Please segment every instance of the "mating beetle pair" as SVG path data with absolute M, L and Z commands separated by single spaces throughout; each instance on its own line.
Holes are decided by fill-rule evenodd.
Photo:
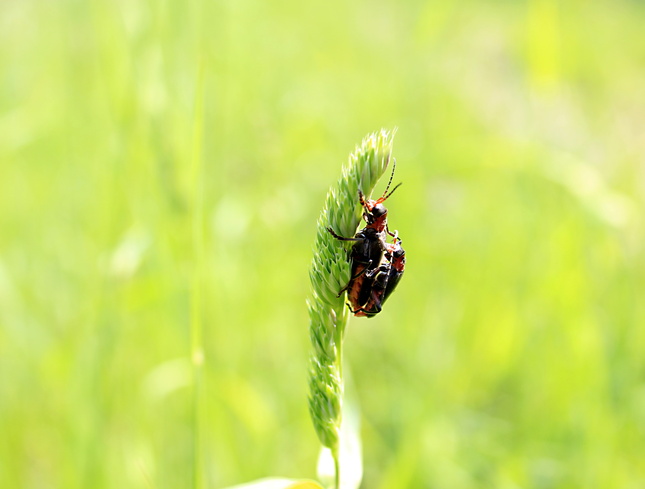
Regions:
M 363 218 L 366 222 L 366 226 L 357 232 L 354 237 L 350 238 L 339 236 L 331 228 L 327 229 L 336 239 L 344 241 L 355 241 L 350 254 L 352 268 L 350 282 L 339 292 L 339 296 L 346 291 L 348 295 L 348 305 L 353 315 L 361 317 L 373 317 L 381 311 L 383 304 L 395 289 L 404 273 L 405 263 L 405 252 L 401 245 L 401 241 L 396 233 L 391 233 L 387 226 L 387 210 L 382 203 L 398 188 L 399 184 L 388 194 L 388 190 L 394 173 L 394 169 L 382 197 L 376 200 L 365 199 L 363 194 L 359 189 L 359 201 L 363 207 Z M 387 243 L 387 234 L 393 237 L 393 243 Z

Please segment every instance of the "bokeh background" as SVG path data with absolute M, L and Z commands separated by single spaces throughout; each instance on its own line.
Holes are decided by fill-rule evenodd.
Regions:
M 201 456 L 206 487 L 218 488 L 265 476 L 314 477 L 319 445 L 307 412 L 308 321 L 305 302 L 315 225 L 329 185 L 336 181 L 347 156 L 369 131 L 396 127 L 397 181 L 405 182 L 389 201 L 390 224 L 403 236 L 409 264 L 400 286 L 378 318 L 349 321 L 344 357 L 361 410 L 366 488 L 641 488 L 645 478 L 645 303 L 638 298 L 645 285 L 643 206 L 645 191 L 645 4 L 635 1 L 330 1 L 322 3 L 244 0 L 203 1 L 25 0 L 2 2 L 0 36 L 0 486 L 20 488 L 190 488 Z M 196 310 L 201 314 L 205 360 L 200 395 L 196 395 L 189 355 Z

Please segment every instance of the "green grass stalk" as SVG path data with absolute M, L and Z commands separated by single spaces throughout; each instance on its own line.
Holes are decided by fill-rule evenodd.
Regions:
M 191 216 L 193 260 L 190 310 L 191 356 L 194 383 L 193 396 L 193 489 L 201 489 L 203 485 L 203 459 L 201 446 L 202 420 L 202 372 L 204 360 L 202 333 L 203 326 L 202 319 L 202 295 L 204 250 L 203 211 L 202 158 L 203 132 L 204 70 L 202 61 L 199 68 L 195 98 L 193 129 L 191 148 L 191 171 L 192 203 Z
M 358 197 L 359 190 L 369 196 L 391 160 L 394 131 L 381 131 L 367 136 L 350 156 L 337 183 L 329 189 L 324 206 L 317 223 L 317 232 L 310 274 L 312 291 L 307 303 L 310 317 L 310 335 L 312 347 L 309 382 L 309 409 L 316 432 L 322 444 L 331 450 L 336 470 L 335 479 L 337 489 L 340 481 L 339 441 L 342 416 L 343 381 L 342 376 L 342 346 L 345 328 L 349 314 L 343 293 L 339 298 L 338 293 L 349 281 L 351 273 L 348 257 L 348 250 L 351 245 L 338 241 L 327 231 L 328 226 L 342 236 L 353 236 L 361 222 L 362 209 Z

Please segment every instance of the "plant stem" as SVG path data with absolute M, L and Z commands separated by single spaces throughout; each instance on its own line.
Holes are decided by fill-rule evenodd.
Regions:
M 203 462 L 201 446 L 201 431 L 202 417 L 201 413 L 202 381 L 202 372 L 204 360 L 202 333 L 202 277 L 204 249 L 203 220 L 203 211 L 202 160 L 201 156 L 203 127 L 203 82 L 204 76 L 203 61 L 199 68 L 195 100 L 191 156 L 192 218 L 192 237 L 193 259 L 190 312 L 191 360 L 193 368 L 194 387 L 193 392 L 193 489 L 201 489 L 203 485 Z
M 312 293 L 308 301 L 310 321 L 310 334 L 313 350 L 310 361 L 309 394 L 309 409 L 316 432 L 323 446 L 330 449 L 334 460 L 336 489 L 339 489 L 341 464 L 340 456 L 340 430 L 342 419 L 343 378 L 342 373 L 342 348 L 344 332 L 349 315 L 343 294 L 339 297 L 338 292 L 346 286 L 351 276 L 351 266 L 348 256 L 350 244 L 339 241 L 328 232 L 328 227 L 341 236 L 353 236 L 358 228 L 363 210 L 358 197 L 360 191 L 368 197 L 390 163 L 394 132 L 381 131 L 367 136 L 350 156 L 336 185 L 330 188 L 317 224 L 317 232 L 310 275 Z
M 341 394 L 341 410 L 344 390 L 343 375 L 343 342 L 344 332 L 348 319 L 347 309 L 343 306 L 341 310 L 336 313 L 341 315 L 341 319 L 338 324 L 335 332 L 336 340 L 337 354 L 336 361 L 338 373 L 341 380 L 340 388 Z M 332 451 L 332 455 L 334 460 L 335 474 L 335 489 L 340 489 L 340 441 L 339 439 L 339 443 Z M 342 425 L 342 409 L 339 416 L 339 425 Z
M 332 450 L 332 454 L 334 462 L 335 473 L 334 478 L 334 489 L 340 489 L 340 464 L 339 449 L 334 449 L 336 450 Z

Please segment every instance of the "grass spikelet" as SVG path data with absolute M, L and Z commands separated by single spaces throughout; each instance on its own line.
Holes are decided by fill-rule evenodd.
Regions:
M 382 130 L 367 136 L 350 156 L 337 183 L 329 189 L 324 205 L 317 223 L 317 229 L 310 275 L 312 290 L 308 303 L 312 349 L 309 380 L 309 408 L 314 426 L 321 443 L 332 451 L 338 470 L 338 454 L 340 426 L 342 417 L 342 343 L 348 312 L 344 299 L 344 294 L 337 298 L 338 293 L 349 281 L 351 273 L 347 250 L 352 245 L 339 242 L 327 230 L 328 226 L 342 236 L 354 236 L 361 221 L 362 209 L 358 198 L 359 188 L 367 197 L 371 194 L 378 180 L 384 173 L 391 159 L 394 131 Z

